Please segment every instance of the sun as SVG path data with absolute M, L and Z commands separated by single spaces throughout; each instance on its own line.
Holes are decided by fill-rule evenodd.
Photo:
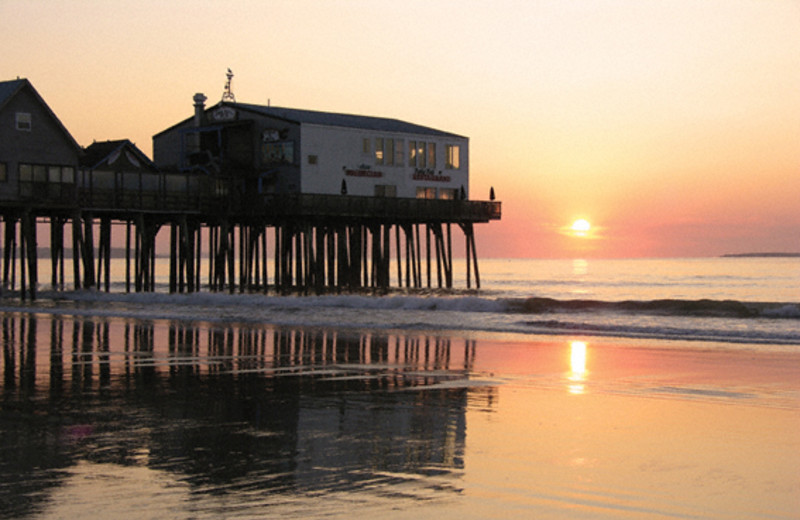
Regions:
M 572 223 L 571 228 L 576 234 L 583 233 L 585 234 L 591 230 L 591 223 L 584 219 L 577 219 Z
M 590 222 L 585 219 L 576 219 L 570 227 L 571 235 L 577 237 L 587 237 L 592 229 Z
M 570 223 L 558 229 L 561 234 L 569 237 L 588 240 L 598 238 L 598 233 L 601 229 L 591 224 L 586 218 L 579 218 Z

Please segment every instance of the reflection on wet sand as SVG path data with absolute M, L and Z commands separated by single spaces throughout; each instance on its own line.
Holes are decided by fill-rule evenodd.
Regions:
M 586 379 L 587 373 L 587 344 L 582 341 L 572 341 L 570 344 L 570 373 L 568 378 L 570 382 L 569 389 L 570 393 L 575 394 L 582 394 L 586 391 L 583 383 Z
M 0 422 L 0 499 L 9 518 L 40 513 L 57 489 L 70 483 L 87 463 L 134 469 L 144 467 L 170 476 L 192 493 L 215 494 L 243 493 L 263 501 L 265 493 L 312 493 L 335 490 L 376 490 L 423 476 L 456 475 L 463 467 L 467 403 L 476 398 L 485 408 L 496 388 L 469 384 L 475 353 L 475 342 L 423 335 L 413 336 L 218 324 L 5 314 L 3 318 L 3 380 Z M 458 491 L 457 478 L 425 491 L 439 496 Z

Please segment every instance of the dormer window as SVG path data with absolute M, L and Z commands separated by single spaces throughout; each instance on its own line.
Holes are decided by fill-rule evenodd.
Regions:
M 16 129 L 20 131 L 25 131 L 30 132 L 32 127 L 31 118 L 31 114 L 24 112 L 16 112 L 16 119 L 15 117 L 16 125 Z

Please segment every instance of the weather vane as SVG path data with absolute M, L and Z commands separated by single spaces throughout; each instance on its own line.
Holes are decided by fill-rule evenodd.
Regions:
M 235 103 L 235 97 L 233 93 L 231 88 L 231 84 L 233 76 L 233 74 L 230 68 L 228 67 L 226 77 L 227 75 L 227 81 L 226 81 L 222 97 L 223 102 L 227 101 Z

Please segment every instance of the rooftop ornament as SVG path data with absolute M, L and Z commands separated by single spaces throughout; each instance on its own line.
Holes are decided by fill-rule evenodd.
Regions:
M 222 102 L 226 102 L 226 101 L 235 103 L 235 97 L 232 91 L 231 86 L 232 79 L 234 75 L 229 67 L 226 74 L 227 80 L 225 84 L 223 93 L 222 98 Z

